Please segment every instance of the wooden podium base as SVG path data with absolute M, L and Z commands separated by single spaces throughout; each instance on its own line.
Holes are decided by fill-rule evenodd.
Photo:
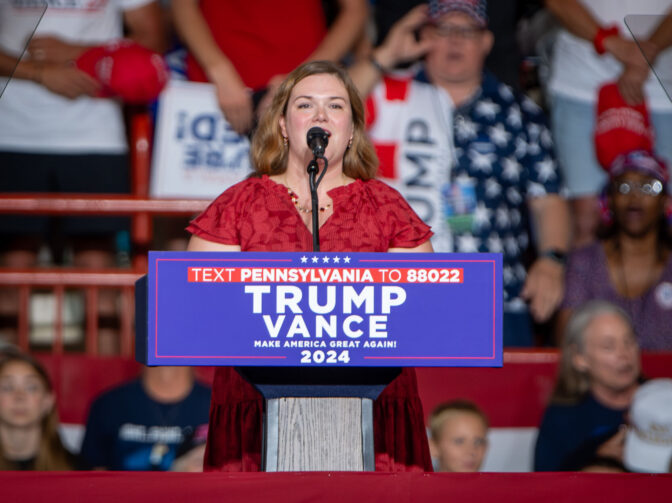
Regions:
M 265 438 L 265 471 L 373 471 L 375 467 L 373 436 L 373 401 L 368 398 L 290 398 L 285 397 L 266 400 Z

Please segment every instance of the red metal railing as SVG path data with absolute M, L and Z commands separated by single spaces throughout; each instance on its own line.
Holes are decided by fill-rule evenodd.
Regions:
M 24 350 L 29 350 L 29 306 L 31 289 L 48 288 L 53 289 L 55 301 L 53 354 L 61 354 L 64 350 L 64 336 L 63 309 L 66 288 L 79 288 L 85 291 L 85 349 L 88 354 L 98 355 L 98 298 L 101 287 L 120 290 L 120 335 L 119 348 L 122 356 L 132 356 L 134 293 L 134 284 L 138 277 L 146 273 L 147 263 L 147 253 L 152 237 L 152 217 L 157 215 L 168 216 L 190 216 L 198 213 L 206 207 L 208 200 L 149 199 L 151 145 L 151 124 L 148 114 L 138 114 L 132 118 L 130 127 L 131 137 L 131 177 L 132 195 L 106 194 L 88 194 L 0 193 L 0 214 L 49 215 L 125 215 L 131 217 L 131 237 L 133 251 L 130 269 L 92 269 L 58 268 L 51 269 L 37 268 L 21 270 L 0 268 L 0 285 L 18 289 L 17 343 Z

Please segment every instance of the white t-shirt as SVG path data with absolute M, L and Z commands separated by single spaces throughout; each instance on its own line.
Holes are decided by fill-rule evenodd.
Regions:
M 622 71 L 622 66 L 611 54 L 598 55 L 595 51 L 592 43 L 575 36 L 563 29 L 556 40 L 549 87 L 553 93 L 592 103 L 596 102 L 599 87 L 604 83 L 616 80 Z M 629 39 L 632 31 L 638 39 L 644 38 L 672 8 L 672 0 L 581 0 L 582 4 L 588 9 L 602 26 L 618 25 L 622 36 Z M 653 72 L 644 87 L 650 109 L 658 111 L 672 111 L 672 102 L 656 77 Z M 659 55 L 655 65 L 656 73 L 670 93 L 672 93 L 672 49 L 668 49 Z
M 380 162 L 379 177 L 399 191 L 422 220 L 432 227 L 434 234 L 432 241 L 435 251 L 446 252 L 452 251 L 452 236 L 444 220 L 442 189 L 447 185 L 450 179 L 450 169 L 454 162 L 454 152 L 452 132 L 453 116 L 453 104 L 447 92 L 436 86 L 410 79 L 396 79 L 386 78 L 380 85 L 376 86 L 367 99 L 367 107 L 369 126 L 368 133 L 377 151 Z
M 114 100 L 82 97 L 72 100 L 50 92 L 44 86 L 25 80 L 11 79 L 0 101 L 0 150 L 37 153 L 124 153 L 127 149 L 121 106 Z M 65 41 L 96 45 L 123 37 L 123 12 L 151 3 L 154 0 L 47 0 L 48 7 L 35 32 L 35 36 L 55 36 Z M 41 2 L 34 0 L 0 0 L 0 50 L 18 58 L 30 33 L 27 28 L 39 12 L 36 8 Z

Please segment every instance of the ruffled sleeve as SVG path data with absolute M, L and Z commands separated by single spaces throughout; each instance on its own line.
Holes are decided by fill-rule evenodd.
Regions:
M 414 248 L 429 240 L 433 234 L 430 227 L 421 220 L 398 191 L 381 181 L 373 180 L 366 183 L 372 201 L 377 206 L 377 219 L 385 229 L 389 239 L 389 248 Z
M 241 245 L 241 226 L 244 221 L 244 215 L 248 212 L 250 203 L 258 197 L 257 190 L 259 184 L 257 179 L 247 179 L 229 188 L 219 196 L 198 216 L 187 226 L 186 230 L 191 233 L 206 240 L 229 245 Z

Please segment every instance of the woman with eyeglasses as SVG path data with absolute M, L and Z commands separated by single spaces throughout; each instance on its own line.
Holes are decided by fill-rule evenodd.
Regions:
M 616 157 L 609 170 L 609 180 L 603 199 L 603 223 L 598 242 L 575 251 L 569 257 L 566 274 L 566 292 L 559 318 L 559 334 L 574 309 L 591 299 L 605 299 L 621 307 L 632 319 L 640 347 L 645 350 L 672 350 L 672 336 L 668 328 L 672 325 L 672 242 L 667 215 L 669 197 L 667 192 L 668 172 L 665 162 L 646 150 L 636 150 Z

